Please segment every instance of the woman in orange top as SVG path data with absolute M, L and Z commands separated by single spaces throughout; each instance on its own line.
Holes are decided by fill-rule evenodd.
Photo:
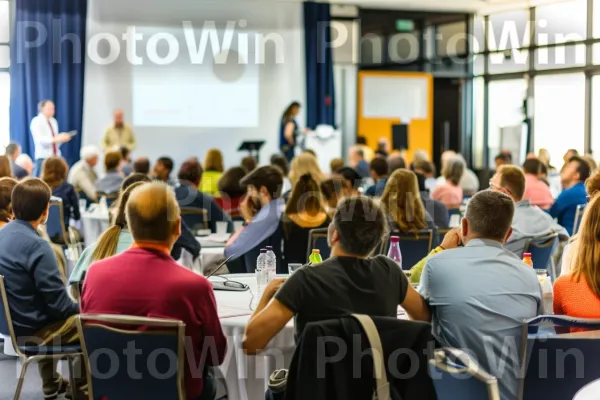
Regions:
M 553 306 L 555 315 L 565 315 L 578 318 L 600 318 L 600 196 L 595 196 L 586 208 L 578 236 L 579 245 L 574 260 L 571 274 L 562 276 L 557 279 L 554 286 L 554 299 Z M 572 328 L 572 332 L 581 331 L 586 329 Z

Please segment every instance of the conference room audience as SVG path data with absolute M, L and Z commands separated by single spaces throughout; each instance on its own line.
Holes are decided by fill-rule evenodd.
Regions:
M 373 150 L 368 146 L 367 138 L 361 135 L 358 135 L 356 139 L 356 147 L 362 151 L 366 162 L 369 163 L 372 161 L 375 156 L 375 154 Z
M 409 285 L 405 275 L 395 262 L 384 256 L 370 257 L 373 251 L 388 234 L 388 221 L 383 208 L 378 201 L 365 196 L 345 198 L 340 204 L 328 229 L 328 240 L 331 246 L 331 257 L 317 267 L 306 265 L 286 279 L 275 279 L 268 284 L 258 305 L 247 324 L 242 345 L 245 353 L 254 354 L 261 352 L 271 340 L 295 316 L 295 337 L 297 341 L 308 323 L 343 317 L 353 314 L 363 314 L 371 316 L 384 316 L 396 318 L 399 304 L 414 320 L 429 320 L 429 311 L 421 296 Z M 347 218 L 346 214 L 349 209 L 353 210 L 352 219 Z
M 290 181 L 288 177 L 289 173 L 289 162 L 283 154 L 278 153 L 272 155 L 270 161 L 270 165 L 277 167 L 280 169 L 283 176 L 283 186 L 282 193 L 286 193 L 291 190 L 292 190 L 292 186 Z
M 203 209 L 207 212 L 206 216 L 207 220 L 203 221 L 213 233 L 217 230 L 217 222 L 226 222 L 231 223 L 230 217 L 221 209 L 210 195 L 199 191 L 204 178 L 202 166 L 198 162 L 192 161 L 187 161 L 182 164 L 178 173 L 179 184 L 175 189 L 175 194 L 180 208 Z M 187 224 L 191 225 L 184 215 L 184 220 L 188 221 Z M 191 215 L 193 220 L 195 216 Z M 195 226 L 191 226 L 193 230 Z
M 157 161 L 155 165 L 152 173 L 152 177 L 157 180 L 167 183 L 169 186 L 174 187 L 176 183 L 170 176 L 174 167 L 174 162 L 171 158 L 167 157 L 160 157 Z
M 245 188 L 240 185 L 240 182 L 246 174 L 245 170 L 241 167 L 233 167 L 225 171 L 218 183 L 218 187 L 220 196 L 214 199 L 218 206 L 226 213 L 232 217 L 240 217 L 240 204 L 246 192 Z
M 439 229 L 445 229 L 449 228 L 449 222 L 450 216 L 447 207 L 441 202 L 437 200 L 432 200 L 430 193 L 426 190 L 425 185 L 425 179 L 423 175 L 416 173 L 421 199 L 426 211 L 433 219 L 435 226 Z
M 26 154 L 22 153 L 17 157 L 15 161 L 15 165 L 20 167 L 24 169 L 27 173 L 28 174 L 24 177 L 31 176 L 32 176 L 34 167 L 33 162 L 30 156 Z
M 427 212 L 421 199 L 417 178 L 416 174 L 408 169 L 399 169 L 390 176 L 387 182 L 381 201 L 387 213 L 392 231 L 404 233 L 417 233 L 423 229 L 431 229 L 433 237 L 433 242 L 437 243 L 437 228 L 431 216 Z
M 358 146 L 354 146 L 349 149 L 348 159 L 349 157 L 349 165 L 358 172 L 360 176 L 364 179 L 370 177 L 370 173 L 369 164 L 366 160 L 363 150 L 357 147 Z
M 454 156 L 445 162 L 442 169 L 442 175 L 446 181 L 442 184 L 438 184 L 431 194 L 432 199 L 440 201 L 449 209 L 455 209 L 459 208 L 463 200 L 463 190 L 460 185 L 460 182 L 465 170 L 465 163 L 460 157 Z
M 121 162 L 122 161 L 120 152 L 110 152 L 105 155 L 104 159 L 105 171 L 105 175 L 96 182 L 96 192 L 98 193 L 111 194 L 118 193 L 124 178 L 120 170 Z
M 215 399 L 216 383 L 208 367 L 220 365 L 226 353 L 227 341 L 222 331 L 211 283 L 205 278 L 179 265 L 169 254 L 181 232 L 181 219 L 179 207 L 173 191 L 163 182 L 152 182 L 137 187 L 132 190 L 126 205 L 127 226 L 134 240 L 133 246 L 122 253 L 96 262 L 89 268 L 84 284 L 81 302 L 81 312 L 138 316 L 142 317 L 153 316 L 178 320 L 185 323 L 185 336 L 189 342 L 187 348 L 191 363 L 185 363 L 185 391 L 187 399 Z M 190 365 L 205 367 L 201 377 L 191 371 Z
M 337 170 L 335 175 L 343 180 L 342 193 L 343 197 L 355 196 L 360 194 L 360 188 L 363 182 L 362 178 L 358 172 L 354 169 L 350 167 L 345 166 Z
M 396 170 L 408 167 L 404 158 L 401 154 L 394 154 L 387 157 L 388 171 L 388 176 L 391 176 Z M 388 178 L 385 178 L 378 181 L 375 186 L 375 192 L 376 196 L 381 196 L 385 188 Z
M 121 166 L 120 168 L 122 173 L 124 177 L 128 176 L 133 173 L 134 170 L 133 165 L 131 158 L 131 151 L 126 147 L 124 146 L 120 148 L 121 158 Z
M 6 155 L 9 159 L 12 172 L 14 177 L 18 180 L 20 180 L 28 176 L 29 174 L 27 170 L 16 163 L 17 158 L 22 154 L 21 146 L 18 143 L 12 142 L 6 147 Z
M 251 156 L 245 156 L 241 161 L 241 162 L 240 166 L 245 170 L 246 174 L 254 170 L 258 167 L 258 164 L 255 157 Z
M 0 178 L 5 177 L 13 177 L 13 175 L 11 167 L 11 162 L 9 157 L 5 155 L 0 155 Z
M 327 204 L 327 211 L 330 215 L 334 212 L 343 196 L 344 180 L 338 177 L 332 177 L 322 182 L 320 186 L 325 200 Z
M 558 223 L 565 228 L 570 236 L 573 232 L 577 205 L 585 205 L 587 202 L 587 195 L 584 183 L 590 175 L 590 169 L 588 163 L 578 157 L 572 157 L 569 161 L 563 168 L 560 174 L 563 190 L 558 197 L 550 209 L 549 212 L 552 217 L 557 219 Z
M 125 146 L 129 151 L 133 151 L 136 146 L 135 136 L 132 127 L 124 122 L 124 114 L 123 110 L 118 109 L 113 112 L 113 124 L 106 129 L 102 141 L 102 145 L 105 153 L 116 151 Z
M 330 161 L 330 173 L 333 174 L 339 169 L 343 167 L 345 164 L 345 162 L 343 158 L 335 158 Z
M 133 166 L 133 173 L 137 173 L 147 175 L 150 175 L 151 165 L 149 158 L 145 157 L 139 157 L 134 161 Z
M 597 234 L 600 230 L 600 198 L 596 195 L 586 208 L 578 235 L 578 244 L 572 269 L 570 273 L 559 277 L 554 284 L 554 294 L 553 307 L 555 315 L 565 315 L 576 318 L 600 319 L 600 239 Z M 572 328 L 571 332 L 584 331 L 580 328 Z
M 330 221 L 319 183 L 313 179 L 309 173 L 300 177 L 300 179 L 294 187 L 288 200 L 286 206 L 282 219 L 282 225 L 284 241 L 284 255 L 287 263 L 296 263 L 305 264 L 307 261 L 307 251 L 309 243 L 309 234 L 312 229 L 316 229 L 325 228 L 329 225 Z
M 498 169 L 496 173 L 490 181 L 490 186 L 491 190 L 501 192 L 511 197 L 515 204 L 514 214 L 512 222 L 512 234 L 508 239 L 504 247 L 519 257 L 522 257 L 526 243 L 530 239 L 537 238 L 549 235 L 558 232 L 560 240 L 564 241 L 568 240 L 569 235 L 565 229 L 554 221 L 554 220 L 549 214 L 533 204 L 530 200 L 524 198 L 525 189 L 527 184 L 526 177 L 521 169 L 513 165 L 503 165 Z M 547 266 L 537 266 L 544 269 Z
M 18 183 L 14 178 L 5 177 L 0 179 L 0 228 L 4 227 L 7 224 L 14 219 L 14 214 L 12 208 L 12 202 L 11 198 L 13 189 Z
M 69 298 L 53 252 L 50 246 L 37 232 L 38 228 L 47 221 L 51 191 L 47 184 L 36 178 L 26 178 L 15 186 L 12 195 L 12 208 L 15 219 L 0 229 L 0 275 L 4 275 L 9 309 L 12 317 L 13 327 L 17 338 L 35 338 L 35 345 L 79 344 L 75 316 L 79 311 L 79 307 Z M 44 398 L 56 398 L 58 394 L 66 391 L 66 383 L 57 372 L 57 360 L 44 359 L 37 362 L 42 382 Z M 85 383 L 85 378 L 80 377 L 76 383 L 80 390 Z M 34 339 L 29 339 L 26 343 L 31 343 Z
M 52 192 L 52 196 L 61 199 L 64 219 L 64 226 L 68 231 L 70 224 L 70 220 L 79 221 L 81 217 L 78 197 L 74 187 L 66 181 L 68 174 L 68 166 L 65 160 L 61 157 L 52 156 L 44 160 L 42 167 L 42 175 L 41 179 L 49 186 Z M 59 242 L 63 242 L 64 238 L 60 237 Z M 50 239 L 56 240 L 55 237 Z
M 312 155 L 308 153 L 303 153 L 293 159 L 290 166 L 289 178 L 293 189 L 302 176 L 308 174 L 319 184 L 325 180 L 325 177 L 319 166 L 317 159 Z
M 485 371 L 497 378 L 502 399 L 517 399 L 518 395 L 523 321 L 542 313 L 542 293 L 535 271 L 524 266 L 521 260 L 502 246 L 510 236 L 514 209 L 513 199 L 503 193 L 487 190 L 478 193 L 471 199 L 462 222 L 462 240 L 464 247 L 446 250 L 427 259 L 421 278 L 419 290 L 430 308 L 433 335 L 440 346 L 469 350 L 470 354 Z
M 553 199 L 549 185 L 540 179 L 543 174 L 544 164 L 536 158 L 530 158 L 532 159 L 527 159 L 523 165 L 523 170 L 525 174 L 526 185 L 525 186 L 525 191 L 523 197 L 524 200 L 529 200 L 533 206 L 537 206 L 544 210 L 546 210 L 550 208 L 554 202 L 554 197 Z
M 370 176 L 373 180 L 374 184 L 368 187 L 365 192 L 365 195 L 372 196 L 370 197 L 376 196 L 377 190 L 377 183 L 382 180 L 387 179 L 388 175 L 388 166 L 387 162 L 384 158 L 380 157 L 374 157 L 369 166 Z
M 442 153 L 441 157 L 442 175 L 436 179 L 436 186 L 446 184 L 446 179 L 443 175 L 444 166 L 445 166 L 447 162 L 457 157 L 463 162 L 464 166 L 464 172 L 460 180 L 459 185 L 462 189 L 464 194 L 468 195 L 472 195 L 480 189 L 480 184 L 479 180 L 477 176 L 472 170 L 467 167 L 466 162 L 463 156 L 459 154 L 452 150 L 447 150 Z
M 415 173 L 420 174 L 424 177 L 424 187 L 427 192 L 431 193 L 437 185 L 437 181 L 435 177 L 435 166 L 432 162 L 428 161 L 418 161 L 414 163 L 414 169 Z
M 200 186 L 198 190 L 213 197 L 219 197 L 218 182 L 224 171 L 224 167 L 223 156 L 220 150 L 215 148 L 209 149 L 205 157 L 202 178 Z
M 242 257 L 247 253 L 254 250 L 258 246 L 273 235 L 279 227 L 281 217 L 285 207 L 285 203 L 281 195 L 281 191 L 283 179 L 279 169 L 271 166 L 263 166 L 252 171 L 241 180 L 240 184 L 247 188 L 247 195 L 258 198 L 262 208 L 254 217 L 246 227 L 237 237 L 235 240 L 227 245 L 224 252 L 226 258 L 233 256 L 232 260 Z M 247 272 L 254 272 L 255 265 L 246 265 Z
M 85 146 L 80 151 L 80 161 L 76 162 L 71 168 L 68 177 L 68 182 L 76 188 L 76 190 L 81 191 L 89 201 L 94 202 L 97 200 L 96 191 L 96 183 L 98 178 L 94 169 L 98 162 L 99 150 L 94 146 Z

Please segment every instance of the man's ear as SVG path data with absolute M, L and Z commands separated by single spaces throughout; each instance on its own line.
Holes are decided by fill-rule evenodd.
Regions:
M 461 230 L 463 241 L 465 237 L 467 237 L 469 230 L 468 222 L 467 218 L 462 218 L 461 223 Z
M 174 229 L 173 233 L 178 239 L 181 235 L 182 229 L 181 223 L 182 219 L 180 215 L 177 219 L 176 223 L 174 225 Z

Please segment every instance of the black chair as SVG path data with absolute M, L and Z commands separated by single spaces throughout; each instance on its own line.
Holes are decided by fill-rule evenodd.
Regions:
M 447 349 L 436 350 L 434 359 L 429 361 L 429 370 L 432 377 L 438 400 L 479 399 L 499 400 L 500 398 L 497 379 L 485 372 L 463 351 L 456 349 L 445 348 Z
M 200 230 L 204 230 L 209 229 L 208 222 L 208 213 L 206 209 L 195 208 L 187 207 L 181 207 L 181 216 L 183 220 L 186 224 L 193 232 Z
M 328 243 L 328 228 L 321 228 L 319 229 L 312 229 L 309 233 L 309 242 L 307 250 L 306 262 L 308 262 L 309 257 L 311 254 L 313 249 L 319 249 L 321 257 L 324 260 L 328 259 L 331 255 L 331 249 Z
M 587 205 L 588 204 L 581 204 L 577 206 L 576 211 L 572 235 L 574 235 L 578 232 L 585 209 Z
M 166 319 L 136 317 L 119 315 L 93 315 L 80 315 L 78 319 L 78 328 L 86 364 L 90 399 L 128 400 L 133 399 L 185 399 L 184 375 L 185 345 L 185 324 L 181 321 Z M 131 376 L 128 353 L 132 342 L 142 361 L 133 365 L 138 376 Z M 110 370 L 110 380 L 105 376 Z M 100 354 L 111 354 L 102 358 Z
M 402 256 L 402 264 L 403 270 L 409 270 L 430 253 L 433 245 L 433 230 L 422 230 L 416 233 L 391 232 L 390 236 L 398 236 L 400 239 L 399 243 Z M 390 238 L 380 246 L 379 254 L 388 255 L 390 244 Z
M 15 352 L 20 358 L 22 362 L 22 367 L 15 393 L 14 399 L 18 400 L 22 389 L 28 366 L 32 362 L 38 362 L 45 359 L 49 359 L 68 360 L 69 376 L 73 398 L 76 398 L 76 387 L 73 370 L 73 359 L 81 355 L 81 347 L 77 345 L 53 346 L 19 345 L 13 326 L 7 293 L 6 290 L 4 276 L 0 275 L 0 334 L 10 337 L 12 346 Z
M 556 273 L 553 258 L 554 253 L 559 241 L 558 234 L 554 233 L 546 236 L 530 239 L 526 243 L 524 249 L 525 249 L 524 253 L 531 253 L 534 268 L 539 269 L 546 269 L 553 282 L 556 278 Z
M 560 316 L 546 315 L 527 320 L 523 324 L 522 363 L 522 374 L 524 378 L 521 383 L 520 396 L 523 400 L 552 399 L 572 399 L 581 388 L 591 382 L 600 379 L 600 364 L 597 359 L 600 352 L 600 342 L 597 338 L 574 335 L 537 335 L 533 334 L 539 326 L 550 324 L 555 327 L 570 328 L 585 328 L 591 330 L 600 330 L 600 319 L 590 320 Z
M 52 242 L 61 245 L 69 244 L 70 242 L 68 232 L 64 222 L 64 211 L 62 201 L 60 198 L 53 197 L 50 201 L 48 219 L 46 225 L 47 234 Z

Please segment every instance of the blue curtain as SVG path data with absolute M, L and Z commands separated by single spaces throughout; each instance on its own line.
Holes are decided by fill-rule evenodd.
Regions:
M 11 59 L 10 134 L 11 140 L 20 144 L 25 152 L 34 158 L 34 146 L 29 127 L 31 121 L 38 113 L 37 105 L 41 100 L 50 99 L 56 104 L 56 117 L 61 132 L 76 130 L 80 133 L 69 142 L 61 146 L 62 155 L 71 164 L 78 160 L 81 143 L 85 58 L 87 0 L 16 0 L 15 22 L 11 44 Z
M 304 2 L 305 53 L 306 65 L 306 105 L 307 127 L 312 128 L 319 124 L 326 124 L 335 126 L 335 117 L 334 84 L 332 50 L 329 45 L 331 41 L 331 34 L 330 23 L 331 19 L 329 3 Z

